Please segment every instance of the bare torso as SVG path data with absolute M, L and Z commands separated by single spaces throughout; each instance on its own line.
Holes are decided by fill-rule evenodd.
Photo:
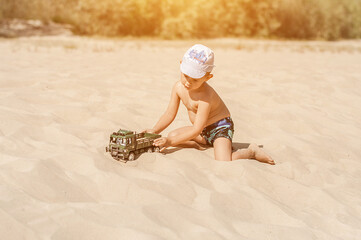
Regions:
M 177 93 L 181 100 L 187 109 L 189 118 L 192 124 L 194 124 L 198 108 L 199 101 L 207 101 L 211 104 L 211 109 L 209 113 L 206 125 L 207 126 L 218 121 L 222 119 L 230 116 L 230 112 L 222 100 L 213 88 L 206 83 L 203 82 L 202 91 L 189 91 L 179 82 L 178 84 Z

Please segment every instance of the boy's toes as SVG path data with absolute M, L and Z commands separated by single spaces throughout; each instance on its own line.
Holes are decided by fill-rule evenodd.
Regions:
M 257 148 L 255 154 L 255 159 L 261 162 L 273 165 L 275 165 L 275 163 L 273 159 L 261 149 L 259 148 Z
M 268 158 L 270 159 L 266 162 L 272 165 L 275 165 L 275 161 L 271 158 Z

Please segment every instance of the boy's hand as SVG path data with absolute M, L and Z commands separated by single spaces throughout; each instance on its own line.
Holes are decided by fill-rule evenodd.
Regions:
M 160 147 L 160 152 L 164 151 L 164 150 L 170 146 L 167 137 L 163 137 L 155 139 L 153 145 L 156 146 Z

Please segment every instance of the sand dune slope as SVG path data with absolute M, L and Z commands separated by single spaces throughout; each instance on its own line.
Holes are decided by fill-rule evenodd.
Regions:
M 189 41 L 101 40 L 72 37 L 54 37 L 0 40 L 0 239 L 202 239 L 249 239 L 253 240 L 276 239 L 323 239 L 328 240 L 361 239 L 361 107 L 361 59 L 361 42 L 312 43 L 221 40 L 200 41 L 214 49 L 216 56 L 215 77 L 209 82 L 218 92 L 230 109 L 236 128 L 234 147 L 240 147 L 243 143 L 258 142 L 278 163 L 272 166 L 251 160 L 236 161 L 228 163 L 213 161 L 213 150 L 177 149 L 168 154 L 143 154 L 134 162 L 122 163 L 115 161 L 104 151 L 110 133 L 121 128 L 139 131 L 153 126 L 166 107 L 172 85 L 179 78 L 179 61 L 184 51 L 195 42 Z M 185 109 L 181 107 L 176 120 L 163 134 L 175 128 L 189 124 Z

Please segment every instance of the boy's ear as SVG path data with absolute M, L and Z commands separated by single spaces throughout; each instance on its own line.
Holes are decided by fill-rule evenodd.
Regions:
M 210 74 L 207 76 L 207 80 L 206 81 L 210 80 L 209 79 L 213 78 L 213 74 Z

